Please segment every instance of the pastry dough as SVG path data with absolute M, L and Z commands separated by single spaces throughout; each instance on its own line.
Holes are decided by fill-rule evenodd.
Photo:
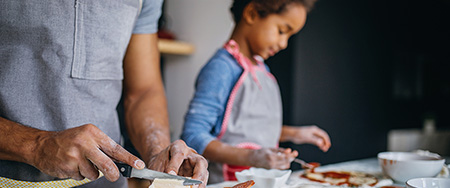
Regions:
M 151 185 L 150 184 L 149 188 L 190 188 L 193 186 L 184 186 L 183 183 L 184 182 L 183 180 L 173 179 L 155 179 Z
M 300 176 L 310 180 L 322 183 L 328 183 L 332 185 L 338 185 L 336 186 L 344 185 L 357 187 L 366 186 L 373 186 L 377 184 L 378 183 L 378 179 L 374 176 L 370 174 L 361 172 L 351 171 L 335 171 L 317 172 L 313 169 L 311 170 L 306 170 L 304 174 Z

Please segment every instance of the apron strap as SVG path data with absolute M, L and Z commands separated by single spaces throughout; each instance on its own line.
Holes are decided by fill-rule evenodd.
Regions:
M 143 1 L 144 0 L 139 0 L 139 6 L 138 15 L 139 15 L 142 9 Z
M 254 81 L 257 83 L 261 90 L 261 86 L 256 76 L 252 62 L 239 51 L 239 45 L 235 41 L 231 39 L 224 45 L 224 47 L 229 53 L 233 55 L 238 62 L 243 68 L 244 70 L 248 70 L 250 73 Z M 254 58 L 258 63 L 259 66 L 262 62 L 260 62 L 259 58 Z
M 85 179 L 80 181 L 72 179 L 70 179 L 51 181 L 35 182 L 16 180 L 12 179 L 3 177 L 0 177 L 0 188 L 47 188 L 51 187 L 58 188 L 66 188 L 80 186 L 90 182 L 92 181 L 86 178 Z M 103 175 L 104 174 L 99 171 L 100 175 L 99 174 L 99 178 L 103 176 Z
M 248 73 L 252 74 L 253 79 L 258 85 L 261 90 L 262 88 L 259 82 L 253 69 L 253 66 L 250 60 L 244 56 L 240 53 L 238 43 L 231 39 L 224 46 L 225 49 L 236 59 L 239 64 L 243 69 L 243 73 L 242 74 L 233 88 L 230 94 L 225 111 L 224 118 L 222 122 L 221 130 L 217 137 L 218 138 L 220 139 L 224 134 L 227 128 L 228 121 L 231 113 L 231 110 L 234 104 L 234 100 L 237 92 L 240 87 L 243 83 Z M 260 66 L 264 64 L 257 58 L 255 58 Z

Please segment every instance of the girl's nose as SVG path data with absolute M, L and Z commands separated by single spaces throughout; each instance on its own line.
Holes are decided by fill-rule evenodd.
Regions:
M 288 39 L 290 38 L 286 37 L 282 37 L 280 41 L 279 42 L 279 46 L 280 50 L 282 50 L 286 48 L 288 44 Z

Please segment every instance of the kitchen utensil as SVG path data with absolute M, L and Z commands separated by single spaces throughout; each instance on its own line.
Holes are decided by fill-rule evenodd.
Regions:
M 300 159 L 296 158 L 292 161 L 295 162 L 301 165 L 303 169 L 304 168 L 307 169 L 311 169 L 315 167 L 315 166 L 308 163 Z
M 286 183 L 292 171 L 290 170 L 267 169 L 251 167 L 250 169 L 244 170 L 240 172 L 236 172 L 235 174 L 238 181 L 242 183 L 243 182 L 247 181 L 252 180 L 255 182 L 254 186 L 251 188 L 281 188 L 286 187 Z
M 415 179 L 411 179 L 406 182 L 406 187 L 409 188 L 446 188 L 450 187 L 450 179 L 446 178 L 413 178 Z
M 121 174 L 125 177 L 131 177 L 143 179 L 153 180 L 157 178 L 162 179 L 172 179 L 183 180 L 183 185 L 187 186 L 192 185 L 197 185 L 203 183 L 202 181 L 191 179 L 185 177 L 173 175 L 148 169 L 147 168 L 141 169 L 136 169 L 126 164 L 122 163 L 116 163 L 117 167 L 118 167 Z
M 445 160 L 437 154 L 431 153 L 400 152 L 382 152 L 378 154 L 378 160 L 384 174 L 398 182 L 405 183 L 408 179 L 417 178 L 430 177 L 434 177 L 439 174 L 443 167 Z

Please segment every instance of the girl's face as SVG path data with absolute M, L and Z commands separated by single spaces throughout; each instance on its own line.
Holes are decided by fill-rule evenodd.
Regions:
M 306 22 L 306 18 L 307 12 L 304 6 L 296 3 L 291 3 L 293 4 L 288 5 L 285 11 L 280 14 L 270 14 L 266 17 L 262 18 L 258 16 L 254 21 L 249 33 L 247 37 L 247 42 L 249 46 L 250 53 L 251 56 L 258 55 L 265 59 L 267 59 L 287 47 L 289 37 L 301 30 Z

